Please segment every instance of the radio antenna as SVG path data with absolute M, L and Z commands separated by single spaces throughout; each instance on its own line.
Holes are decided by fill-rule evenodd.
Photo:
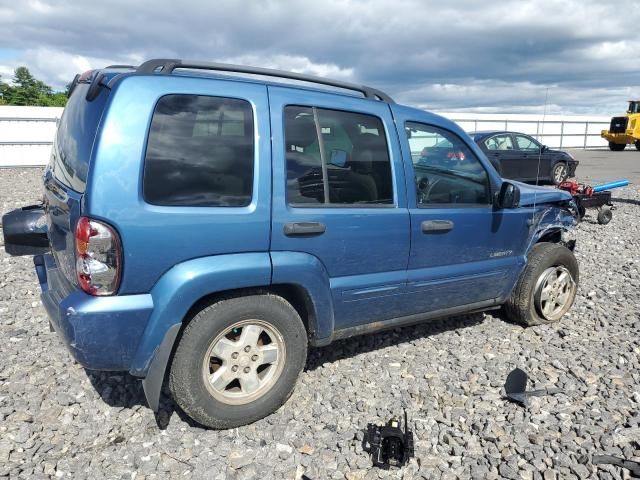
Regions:
M 547 109 L 549 92 L 549 87 L 547 87 L 546 90 L 545 100 L 543 112 L 542 124 L 542 128 L 541 132 L 538 136 L 540 141 L 540 137 L 544 138 L 544 129 L 546 118 Z M 542 144 L 539 150 L 537 170 L 536 181 L 536 186 L 540 185 L 539 184 L 539 178 L 541 161 L 542 151 Z M 533 209 L 532 216 L 532 225 L 535 219 L 535 212 L 537 196 L 537 189 L 534 193 Z

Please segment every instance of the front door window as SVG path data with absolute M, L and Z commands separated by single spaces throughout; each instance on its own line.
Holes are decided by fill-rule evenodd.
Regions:
M 408 122 L 405 128 L 410 147 L 416 186 L 417 203 L 418 207 L 447 204 L 474 205 L 486 205 L 490 203 L 489 179 L 486 171 L 476 156 L 456 134 L 438 127 L 418 123 Z

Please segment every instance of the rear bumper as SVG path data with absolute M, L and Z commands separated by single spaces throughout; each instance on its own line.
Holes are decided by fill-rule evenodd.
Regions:
M 60 335 L 75 359 L 85 368 L 97 370 L 128 370 L 153 309 L 153 301 L 150 294 L 103 297 L 90 296 L 70 283 L 56 265 L 52 256 L 47 254 L 34 257 L 36 271 L 42 292 L 41 298 L 54 329 Z

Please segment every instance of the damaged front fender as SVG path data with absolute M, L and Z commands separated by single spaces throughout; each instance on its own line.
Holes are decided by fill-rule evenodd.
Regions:
M 530 222 L 530 227 L 534 232 L 531 238 L 527 251 L 528 251 L 537 243 L 544 241 L 562 244 L 571 250 L 575 249 L 576 239 L 576 227 L 579 222 L 579 217 L 575 203 L 571 200 L 562 205 L 542 205 L 537 208 Z

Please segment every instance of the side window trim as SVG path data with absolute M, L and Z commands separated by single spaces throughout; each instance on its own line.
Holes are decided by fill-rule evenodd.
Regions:
M 448 128 L 427 123 L 422 121 L 406 119 L 402 128 L 405 140 L 407 142 L 409 155 L 408 161 L 413 175 L 413 181 L 407 183 L 413 186 L 413 189 L 416 208 L 423 209 L 463 208 L 493 208 L 494 188 L 487 168 L 478 157 L 469 143 L 465 141 L 462 137 Z M 456 138 L 467 148 L 469 152 L 481 167 L 485 173 L 488 199 L 488 203 L 443 203 L 421 204 L 417 202 L 417 195 L 418 191 L 415 179 L 415 171 L 409 138 L 406 134 L 407 125 L 411 123 L 446 132 L 452 135 Z
M 292 208 L 311 209 L 316 208 L 327 209 L 346 209 L 350 208 L 361 209 L 366 209 L 397 208 L 397 186 L 395 182 L 396 176 L 390 145 L 390 137 L 388 137 L 388 129 L 383 118 L 374 113 L 351 110 L 347 110 L 325 106 L 318 106 L 297 102 L 283 105 L 283 122 L 284 126 L 282 139 L 285 144 L 285 156 L 287 151 L 286 144 L 286 123 L 287 117 L 284 113 L 288 107 L 298 107 L 312 109 L 314 125 L 317 137 L 323 177 L 324 203 L 308 203 L 290 202 L 288 196 L 288 188 L 285 188 L 285 201 L 288 208 Z M 390 176 L 390 186 L 392 190 L 391 203 L 332 203 L 330 197 L 327 193 L 330 191 L 328 169 L 328 161 L 326 153 L 325 142 L 320 123 L 318 112 L 320 110 L 367 116 L 374 118 L 380 122 L 386 147 L 386 153 L 389 166 Z M 285 157 L 285 170 L 287 161 Z
M 314 105 L 312 108 L 313 117 L 319 148 L 321 164 L 321 168 L 323 179 L 323 188 L 324 192 L 323 199 L 325 205 L 330 204 L 329 192 L 330 192 L 328 172 L 326 154 L 325 150 L 324 137 L 322 134 L 322 129 L 320 125 L 317 109 Z

